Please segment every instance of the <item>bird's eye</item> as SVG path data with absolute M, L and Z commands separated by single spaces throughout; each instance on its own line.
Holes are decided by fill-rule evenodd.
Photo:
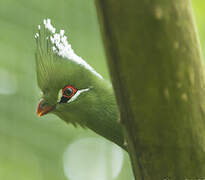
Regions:
M 69 86 L 65 86 L 62 90 L 62 95 L 61 99 L 59 103 L 64 103 L 69 102 L 67 101 L 73 97 L 71 96 L 74 96 L 77 91 L 78 90 L 74 87 L 70 85 Z
M 63 88 L 62 92 L 63 96 L 66 96 L 64 97 L 70 98 L 76 93 L 77 89 L 75 87 L 71 86 L 67 86 Z
M 71 88 L 66 88 L 63 93 L 63 95 L 68 96 L 72 95 L 73 93 L 73 89 Z

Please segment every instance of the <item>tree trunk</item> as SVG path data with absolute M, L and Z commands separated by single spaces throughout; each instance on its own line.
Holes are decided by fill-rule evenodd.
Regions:
M 137 180 L 184 180 L 205 178 L 205 100 L 204 67 L 203 67 L 199 41 L 193 18 L 190 0 L 96 0 L 96 3 L 107 55 L 109 68 L 121 115 L 121 122 L 125 130 L 125 134 L 128 144 L 128 148 L 132 163 L 134 173 Z

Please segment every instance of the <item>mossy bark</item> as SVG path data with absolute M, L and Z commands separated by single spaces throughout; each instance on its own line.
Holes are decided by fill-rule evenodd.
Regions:
M 97 8 L 106 50 L 109 68 L 121 115 L 121 122 L 125 130 L 125 135 L 127 138 L 129 152 L 131 159 L 136 180 L 162 180 L 166 179 L 175 180 L 205 178 L 205 97 L 204 68 L 201 55 L 199 42 L 193 18 L 191 4 L 189 0 L 174 0 L 170 1 L 162 0 L 96 0 Z

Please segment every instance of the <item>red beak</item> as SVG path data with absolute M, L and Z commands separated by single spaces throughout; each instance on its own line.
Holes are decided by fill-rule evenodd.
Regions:
M 37 110 L 37 114 L 39 117 L 44 115 L 55 109 L 55 106 L 51 106 L 45 105 L 44 100 L 45 99 L 41 99 L 38 105 Z

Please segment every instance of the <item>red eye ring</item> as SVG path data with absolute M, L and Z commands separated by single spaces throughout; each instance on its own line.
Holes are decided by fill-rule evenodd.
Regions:
M 74 86 L 68 85 L 69 86 L 65 86 L 62 90 L 62 93 L 64 97 L 71 98 L 77 91 L 77 90 Z M 67 89 L 71 89 L 72 91 L 72 93 L 68 95 L 65 94 L 65 92 Z
M 77 90 L 74 86 L 70 85 L 66 86 L 62 89 L 62 95 L 67 98 L 71 98 L 77 91 Z M 65 92 L 67 89 L 71 89 L 72 91 L 72 93 L 68 95 L 65 94 Z

